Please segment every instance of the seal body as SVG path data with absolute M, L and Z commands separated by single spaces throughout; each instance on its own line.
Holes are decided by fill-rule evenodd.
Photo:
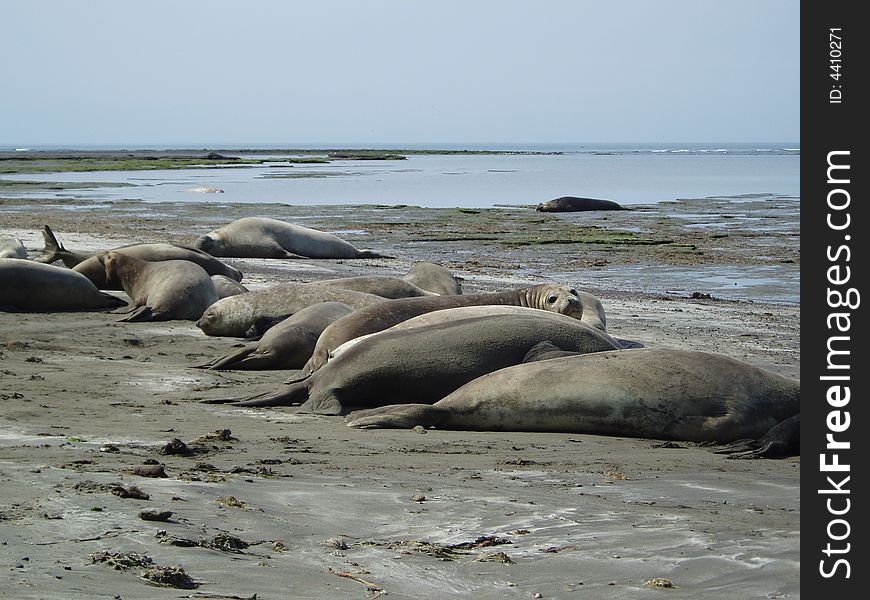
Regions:
M 360 250 L 348 242 L 332 234 L 273 219 L 257 217 L 244 217 L 200 237 L 195 243 L 195 247 L 213 256 L 251 258 L 376 258 L 384 256 L 368 250 Z
M 5 235 L 0 235 L 0 258 L 10 258 L 27 259 L 27 252 L 25 247 L 19 239 Z
M 529 287 L 497 293 L 459 295 L 391 300 L 362 309 L 333 323 L 321 334 L 311 358 L 302 370 L 302 376 L 313 373 L 327 362 L 331 353 L 342 344 L 354 338 L 384 330 L 410 318 L 437 310 L 467 306 L 496 305 L 507 305 L 537 308 L 563 314 L 582 320 L 585 308 L 575 290 L 563 286 L 543 284 Z
M 568 196 L 564 196 L 537 205 L 536 211 L 543 212 L 571 212 L 590 211 L 613 210 L 628 210 L 616 202 L 608 200 Z
M 429 262 L 419 262 L 413 264 L 408 273 L 401 278 L 425 290 L 441 295 L 457 295 L 462 294 L 462 289 L 459 280 L 449 271 L 445 268 L 435 263 Z
M 101 292 L 86 277 L 67 268 L 13 258 L 0 258 L 0 306 L 21 310 L 47 311 L 56 310 L 97 309 L 118 307 L 127 303 L 115 296 Z
M 244 337 L 250 328 L 263 320 L 274 322 L 290 316 L 308 306 L 322 302 L 340 302 L 359 308 L 385 300 L 378 296 L 341 288 L 333 288 L 304 283 L 288 283 L 221 299 L 208 308 L 197 322 L 197 326 L 207 335 L 214 336 Z
M 208 363 L 202 367 L 219 370 L 228 369 L 245 370 L 300 369 L 310 357 L 318 337 L 329 324 L 355 310 L 349 305 L 337 302 L 321 302 L 304 308 L 269 329 L 259 341 Z
M 599 352 L 618 348 L 606 334 L 576 320 L 529 314 L 488 316 L 427 326 L 405 331 L 396 331 L 373 336 L 350 348 L 304 381 L 295 383 L 275 392 L 245 399 L 241 405 L 266 406 L 304 402 L 300 410 L 322 414 L 340 414 L 353 407 L 363 407 L 404 402 L 435 402 L 460 386 L 484 374 L 521 362 L 528 351 L 540 341 L 548 340 L 560 348 L 577 352 Z
M 109 251 L 111 251 L 149 262 L 172 260 L 185 260 L 198 264 L 210 275 L 223 275 L 235 281 L 242 281 L 242 272 L 199 250 L 167 243 L 145 243 L 122 246 Z M 99 254 L 85 254 L 68 251 L 58 240 L 49 226 L 44 226 L 43 233 L 45 247 L 40 257 L 34 260 L 39 262 L 50 263 L 60 260 L 68 267 L 87 277 L 100 289 L 113 290 L 123 290 L 120 282 L 107 277 L 105 268 L 98 258 Z
M 153 262 L 143 261 L 121 253 L 110 252 L 98 257 L 105 270 L 108 279 L 119 281 L 132 301 L 129 315 L 121 321 L 197 320 L 206 308 L 219 299 L 211 278 L 203 268 L 192 262 L 184 260 L 172 260 Z
M 353 290 L 372 294 L 389 299 L 437 295 L 400 278 L 380 276 L 359 276 L 325 280 L 314 282 L 316 285 Z
M 220 299 L 223 298 L 247 292 L 250 291 L 238 281 L 225 275 L 217 274 L 213 274 L 211 278 Z
M 435 426 L 441 428 L 498 431 L 536 431 L 567 432 L 709 442 L 730 442 L 743 438 L 760 438 L 779 423 L 799 413 L 799 382 L 719 354 L 667 349 L 634 349 L 564 357 L 521 364 L 490 373 L 459 388 L 433 405 L 393 406 L 351 415 L 347 424 L 354 427 L 392 427 Z

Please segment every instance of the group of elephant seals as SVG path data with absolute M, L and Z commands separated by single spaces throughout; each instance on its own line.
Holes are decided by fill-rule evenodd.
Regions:
M 327 363 L 332 352 L 342 344 L 354 338 L 384 330 L 403 321 L 432 311 L 465 306 L 496 305 L 509 305 L 536 308 L 564 314 L 583 321 L 584 307 L 575 290 L 562 286 L 550 284 L 541 284 L 530 287 L 495 293 L 444 296 L 391 300 L 358 310 L 332 324 L 321 334 L 311 358 L 302 369 L 301 378 L 311 374 Z
M 462 289 L 459 280 L 448 270 L 442 266 L 435 263 L 423 261 L 413 264 L 407 274 L 402 277 L 402 279 L 419 287 L 427 291 L 435 293 L 439 295 L 457 295 L 462 294 Z
M 249 329 L 263 319 L 274 322 L 290 316 L 308 306 L 322 302 L 341 302 L 358 308 L 385 301 L 382 297 L 352 290 L 319 286 L 313 283 L 288 283 L 248 292 L 221 299 L 209 307 L 195 324 L 208 336 L 245 337 Z
M 300 369 L 310 357 L 318 337 L 327 326 L 339 318 L 351 313 L 354 309 L 349 305 L 337 302 L 321 302 L 302 309 L 269 329 L 259 341 L 205 364 L 200 367 L 218 370 L 230 369 L 243 370 Z
M 223 275 L 235 281 L 242 281 L 242 272 L 218 260 L 207 253 L 191 248 L 165 243 L 145 243 L 118 247 L 110 251 L 151 262 L 173 260 L 186 260 L 199 265 L 210 275 Z M 93 255 L 71 252 L 65 249 L 48 226 L 45 226 L 43 232 L 45 247 L 41 256 L 36 261 L 50 263 L 60 259 L 68 267 L 82 274 L 92 281 L 100 290 L 123 290 L 121 283 L 108 277 L 104 268 L 98 258 L 99 254 Z
M 367 407 L 400 402 L 436 402 L 460 386 L 484 374 L 521 362 L 528 351 L 540 341 L 549 340 L 560 348 L 577 352 L 598 352 L 617 349 L 616 343 L 606 334 L 577 320 L 540 311 L 526 315 L 493 315 L 420 327 L 411 331 L 396 331 L 373 336 L 350 348 L 303 381 L 286 386 L 280 390 L 243 399 L 206 401 L 210 403 L 232 402 L 244 406 L 279 406 L 302 403 L 301 411 L 322 414 L 341 414 L 354 407 Z
M 8 258 L 27 259 L 27 252 L 25 247 L 19 239 L 6 235 L 0 235 L 0 258 Z
M 274 219 L 258 217 L 244 217 L 200 237 L 195 243 L 195 247 L 213 256 L 224 257 L 257 258 L 326 258 L 330 259 L 351 258 L 391 258 L 368 250 L 361 250 L 335 235 Z
M 360 428 L 418 426 L 469 430 L 566 432 L 722 443 L 761 438 L 779 424 L 800 413 L 800 383 L 720 354 L 668 349 L 639 349 L 568 356 L 521 364 L 490 373 L 465 384 L 432 405 L 423 402 L 382 407 L 350 414 L 347 425 Z M 795 436 L 794 421 L 772 437 L 786 438 Z M 789 447 L 788 440 L 780 439 L 782 447 Z
M 579 197 L 568 196 L 564 196 L 537 205 L 535 210 L 541 212 L 570 212 L 624 210 L 629 210 L 618 203 L 610 200 Z
M 69 269 L 16 258 L 0 258 L 0 306 L 27 311 L 70 310 L 114 308 L 127 304 L 121 298 L 102 292 L 86 277 Z
M 192 262 L 184 260 L 170 260 L 155 262 L 147 262 L 119 252 L 109 252 L 96 257 L 105 270 L 107 279 L 120 282 L 125 292 L 131 299 L 128 314 L 122 321 L 197 320 L 207 307 L 219 300 L 211 278 L 203 268 Z

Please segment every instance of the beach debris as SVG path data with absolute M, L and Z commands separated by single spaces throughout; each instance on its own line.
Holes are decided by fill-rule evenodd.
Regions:
M 421 503 L 427 500 L 428 499 L 424 496 L 426 495 L 418 494 L 413 495 L 410 500 L 413 502 Z
M 241 553 L 241 550 L 247 549 L 251 544 L 235 536 L 225 533 L 219 533 L 210 540 L 204 541 L 200 541 L 201 546 L 218 550 L 225 552 Z
M 138 515 L 140 519 L 150 521 L 168 521 L 172 517 L 173 513 L 172 511 L 162 511 L 154 509 L 147 509 L 139 512 Z
M 154 564 L 153 559 L 146 555 L 135 553 L 122 553 L 106 551 L 102 551 L 89 555 L 92 563 L 106 564 L 117 570 L 132 572 L 141 578 L 155 585 L 184 589 L 193 589 L 201 585 L 187 575 L 180 565 L 165 567 Z
M 159 464 L 157 465 L 143 465 L 136 467 L 132 470 L 133 474 L 143 477 L 156 478 L 167 478 L 168 476 L 165 471 L 163 465 Z
M 135 499 L 148 500 L 150 499 L 150 495 L 141 490 L 139 487 L 134 485 L 127 488 L 120 485 L 116 485 L 111 489 L 111 493 L 121 498 L 131 498 Z
M 420 425 L 417 425 L 412 428 L 412 432 L 413 431 L 419 434 L 425 434 L 428 432 L 427 431 L 424 427 Z
M 165 530 L 159 530 L 155 535 L 155 537 L 158 541 L 158 543 L 181 547 L 192 547 L 199 546 L 199 542 L 191 539 L 178 537 L 170 534 Z
M 238 499 L 233 496 L 227 496 L 216 499 L 216 503 L 224 506 L 243 509 L 248 509 L 248 506 L 245 502 Z
M 163 447 L 160 451 L 160 455 L 175 455 L 188 456 L 193 453 L 188 446 L 178 438 L 174 438 Z
M 220 429 L 203 435 L 196 438 L 190 443 L 195 444 L 200 444 L 208 442 L 222 441 L 229 442 L 239 441 L 238 438 L 233 437 L 230 429 Z
M 644 586 L 662 589 L 673 589 L 677 587 L 669 580 L 665 578 L 657 577 L 648 580 L 644 582 Z
M 349 545 L 347 543 L 343 538 L 339 537 L 329 538 L 323 542 L 324 544 L 331 548 L 338 550 L 345 550 L 349 549 Z
M 448 548 L 459 550 L 474 549 L 506 544 L 512 544 L 512 542 L 505 538 L 501 538 L 494 536 L 481 536 L 470 542 L 465 542 L 448 546 Z
M 660 443 L 652 444 L 651 448 L 679 449 L 685 449 L 686 447 L 682 445 L 672 441 L 667 441 Z
M 694 291 L 696 292 L 692 292 L 692 293 L 689 297 L 693 299 L 714 299 L 711 294 Z
M 477 562 L 499 562 L 505 564 L 515 564 L 515 561 L 510 558 L 506 553 L 499 551 L 500 552 L 486 553 L 474 559 L 476 563 Z
M 503 544 L 513 544 L 509 539 L 492 536 L 481 536 L 472 541 L 449 545 L 438 544 L 419 540 L 404 540 L 393 542 L 377 542 L 369 541 L 359 542 L 360 545 L 384 547 L 388 549 L 400 551 L 404 553 L 414 553 L 428 555 L 443 561 L 453 561 L 471 553 L 475 550 Z
M 546 548 L 543 548 L 539 551 L 546 553 L 558 553 L 564 551 L 573 550 L 577 550 L 577 546 L 574 544 L 567 544 L 569 545 L 557 546 L 550 546 Z
M 358 582 L 366 586 L 367 591 L 374 592 L 376 593 L 375 598 L 384 593 L 384 589 L 379 585 L 364 579 L 354 574 L 347 571 L 337 571 L 331 568 L 327 568 L 329 572 L 339 577 L 347 578 Z
M 619 471 L 613 470 L 609 470 L 602 473 L 604 476 L 611 480 L 630 480 L 629 476 Z

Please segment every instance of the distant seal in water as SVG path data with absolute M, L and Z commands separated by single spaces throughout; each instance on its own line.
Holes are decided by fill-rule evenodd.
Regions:
M 416 426 L 489 431 L 534 431 L 565 432 L 724 443 L 744 438 L 760 438 L 778 424 L 799 413 L 800 382 L 719 354 L 669 349 L 639 349 L 570 356 L 520 364 L 487 374 L 459 388 L 434 404 L 406 404 L 355 413 L 348 417 L 350 427 L 412 427 Z
M 437 295 L 400 278 L 381 276 L 359 276 L 324 280 L 312 282 L 317 285 L 359 291 L 372 294 L 389 299 Z
M 219 298 L 223 298 L 247 292 L 250 291 L 238 281 L 224 275 L 219 274 L 211 275 L 212 281 L 218 294 Z
M 200 237 L 193 246 L 213 256 L 224 257 L 260 258 L 390 258 L 369 250 L 360 250 L 348 242 L 332 234 L 273 219 L 257 217 L 244 217 Z
M 114 308 L 127 304 L 123 299 L 100 291 L 84 276 L 66 268 L 13 258 L 1 258 L 0 263 L 0 306 L 14 309 L 40 311 Z
M 27 252 L 25 247 L 19 239 L 6 235 L 0 235 L 0 258 L 10 258 L 27 259 Z
M 322 287 L 312 283 L 287 283 L 249 292 L 221 299 L 206 309 L 196 324 L 206 335 L 215 336 L 244 337 L 250 328 L 262 320 L 275 321 L 288 317 L 308 306 L 322 302 L 341 302 L 359 308 L 387 300 L 375 295 L 339 288 Z
M 407 274 L 401 278 L 425 290 L 441 295 L 455 295 L 462 294 L 462 289 L 459 280 L 449 271 L 443 267 L 435 263 L 429 262 L 419 262 L 413 264 Z
M 128 310 L 129 314 L 121 321 L 197 320 L 208 307 L 219 299 L 213 283 L 207 272 L 197 264 L 184 260 L 172 260 L 153 262 L 144 261 L 118 252 L 109 252 L 96 258 L 105 268 L 107 279 L 119 281 L 132 302 Z
M 170 260 L 186 260 L 198 264 L 210 275 L 223 275 L 235 281 L 241 281 L 243 273 L 206 253 L 192 248 L 164 243 L 146 243 L 123 246 L 110 250 L 115 252 L 150 262 Z M 68 251 L 59 242 L 47 224 L 43 231 L 45 247 L 41 256 L 35 259 L 38 262 L 50 263 L 60 259 L 68 267 L 84 275 L 94 283 L 98 288 L 108 290 L 123 290 L 120 282 L 108 279 L 104 268 L 97 258 L 98 254 L 87 254 Z
M 206 403 L 232 402 L 245 406 L 278 406 L 304 402 L 300 410 L 322 414 L 340 414 L 352 407 L 366 407 L 402 402 L 435 402 L 463 384 L 484 374 L 521 362 L 528 351 L 540 341 L 548 340 L 561 349 L 583 352 L 599 352 L 619 348 L 607 334 L 571 318 L 540 313 L 524 315 L 495 315 L 437 324 L 404 331 L 384 333 L 360 342 L 324 366 L 307 379 L 275 391 L 238 400 L 214 400 Z
M 348 314 L 355 310 L 349 305 L 337 302 L 322 302 L 304 308 L 269 329 L 259 341 L 203 365 L 202 368 L 220 370 L 227 369 L 250 370 L 285 369 L 300 369 L 310 357 L 318 337 L 327 326 L 339 318 Z
M 543 212 L 569 212 L 592 211 L 623 210 L 629 210 L 616 202 L 608 200 L 568 196 L 564 196 L 537 205 L 536 211 Z
M 303 368 L 300 378 L 313 373 L 327 362 L 331 353 L 342 344 L 354 338 L 384 330 L 410 318 L 432 311 L 463 306 L 508 305 L 537 308 L 567 315 L 583 321 L 585 311 L 581 300 L 574 289 L 552 284 L 540 284 L 534 286 L 495 293 L 458 295 L 392 300 L 361 309 L 333 323 L 321 334 L 311 358 Z

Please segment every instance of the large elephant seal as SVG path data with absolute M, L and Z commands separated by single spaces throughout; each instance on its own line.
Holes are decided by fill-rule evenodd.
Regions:
M 533 431 L 566 432 L 725 443 L 744 438 L 761 438 L 776 425 L 799 413 L 800 382 L 722 355 L 704 352 L 664 349 L 638 349 L 570 356 L 512 366 L 483 376 L 461 387 L 434 404 L 406 404 L 353 413 L 347 423 L 353 427 L 412 427 L 416 426 L 489 431 Z
M 1 258 L 0 263 L 0 306 L 27 311 L 69 310 L 114 308 L 127 304 L 123 299 L 100 291 L 84 276 L 66 268 L 13 258 Z
M 110 252 L 98 257 L 106 272 L 107 279 L 119 281 L 132 301 L 128 315 L 121 321 L 197 320 L 205 310 L 219 298 L 209 274 L 197 264 L 184 260 L 149 262 L 116 252 Z
M 349 305 L 337 302 L 322 302 L 304 308 L 269 329 L 259 341 L 200 366 L 204 368 L 219 370 L 229 369 L 244 370 L 292 369 L 300 369 L 310 357 L 319 336 L 326 327 L 339 318 L 351 313 L 354 309 Z
M 582 320 L 585 312 L 582 302 L 575 291 L 564 286 L 549 284 L 541 284 L 534 286 L 497 293 L 459 295 L 391 300 L 356 311 L 330 325 L 321 335 L 310 360 L 303 368 L 300 378 L 313 373 L 327 362 L 331 353 L 342 344 L 354 338 L 384 330 L 410 318 L 437 310 L 467 306 L 494 305 L 509 305 L 543 309 L 563 314 Z
M 425 290 L 441 295 L 455 295 L 462 294 L 462 289 L 459 280 L 449 271 L 443 267 L 435 263 L 429 262 L 419 262 L 413 264 L 407 274 L 401 277 L 406 281 L 415 285 Z
M 218 260 L 207 253 L 191 248 L 165 243 L 144 243 L 118 247 L 109 251 L 130 256 L 144 261 L 153 262 L 171 260 L 186 260 L 199 265 L 210 275 L 223 275 L 235 281 L 242 281 L 242 272 Z M 87 277 L 100 289 L 111 290 L 122 290 L 123 288 L 119 281 L 108 279 L 105 269 L 98 259 L 99 253 L 93 255 L 73 252 L 66 250 L 49 227 L 45 226 L 43 232 L 45 247 L 41 256 L 36 261 L 48 263 L 60 260 L 67 266 Z
M 565 196 L 542 203 L 538 204 L 535 210 L 541 212 L 569 212 L 592 211 L 625 210 L 629 210 L 616 202 L 608 200 L 569 196 Z
M 317 285 L 346 289 L 368 293 L 389 299 L 437 295 L 403 279 L 383 276 L 360 276 L 323 280 L 312 282 Z
M 214 336 L 245 337 L 250 328 L 265 320 L 271 324 L 288 317 L 308 306 L 322 302 L 340 302 L 359 308 L 387 300 L 375 295 L 339 288 L 324 287 L 313 283 L 289 283 L 249 292 L 221 299 L 208 308 L 196 324 L 207 335 Z
M 340 414 L 353 407 L 366 407 L 403 402 L 435 402 L 463 384 L 484 374 L 521 362 L 528 351 L 539 342 L 548 340 L 561 349 L 585 353 L 618 349 L 617 345 L 608 335 L 577 320 L 553 315 L 528 314 L 524 315 L 496 315 L 426 326 L 407 331 L 397 331 L 374 336 L 352 347 L 308 378 L 277 391 L 233 401 L 244 406 L 273 406 L 303 403 L 301 410 L 323 414 Z
M 273 219 L 257 217 L 244 217 L 200 237 L 195 243 L 195 247 L 214 256 L 225 257 L 260 258 L 390 258 L 369 250 L 360 250 L 348 242 L 332 234 Z
M 0 258 L 10 258 L 27 259 L 27 252 L 25 247 L 19 239 L 6 235 L 0 235 Z

